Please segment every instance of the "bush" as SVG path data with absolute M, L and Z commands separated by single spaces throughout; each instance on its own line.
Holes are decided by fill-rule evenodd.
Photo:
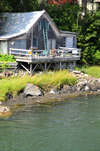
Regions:
M 6 62 L 4 61 L 9 62 L 15 62 L 16 61 L 14 55 L 10 55 L 6 54 L 2 55 L 4 54 L 0 54 L 0 61 L 4 62 L 2 61 Z
M 94 59 L 96 63 L 100 65 L 100 51 L 98 49 L 94 56 Z

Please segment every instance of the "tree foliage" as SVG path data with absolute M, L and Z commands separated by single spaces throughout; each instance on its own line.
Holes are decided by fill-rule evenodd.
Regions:
M 62 30 L 76 32 L 77 16 L 78 13 L 82 12 L 84 8 L 78 8 L 80 7 L 76 4 L 72 5 L 72 4 L 68 2 L 70 0 L 48 0 L 49 4 L 46 4 L 46 3 L 40 6 L 40 0 L 4 0 L 0 1 L 0 12 L 27 12 L 40 10 L 45 9 L 51 17 L 56 24 L 59 29 Z M 100 64 L 100 32 L 99 28 L 100 24 L 100 11 L 93 13 L 95 12 L 87 12 L 87 10 L 84 17 L 80 14 L 78 18 L 78 31 L 79 35 L 77 37 L 77 46 L 82 49 L 81 58 L 81 63 L 96 64 Z
M 28 12 L 32 11 L 39 10 L 39 3 L 40 5 L 39 0 L 27 0 L 29 1 L 25 0 L 3 0 L 1 1 L 0 2 L 0 12 Z
M 79 27 L 79 31 L 80 35 L 79 33 L 78 38 L 77 44 L 78 42 L 78 48 L 79 46 L 82 50 L 81 57 L 81 61 L 82 63 L 95 64 L 100 64 L 100 36 L 99 38 L 100 32 L 99 28 L 100 24 L 100 13 L 99 11 L 95 13 L 89 13 L 87 12 L 83 21 L 82 26 L 81 23 L 81 19 L 79 22 L 80 26 Z
M 79 6 L 77 5 L 71 5 L 70 3 L 66 3 L 63 7 L 60 7 L 60 5 L 46 5 L 45 9 L 51 17 L 56 24 L 59 29 L 62 30 L 68 31 L 72 31 L 73 25 L 76 25 L 77 19 L 76 21 L 77 17 L 78 10 L 80 10 Z

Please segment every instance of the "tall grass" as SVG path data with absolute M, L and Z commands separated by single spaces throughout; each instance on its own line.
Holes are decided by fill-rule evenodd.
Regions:
M 26 85 L 26 83 L 31 83 L 38 86 L 39 87 L 43 89 L 50 87 L 49 88 L 53 87 L 60 88 L 61 85 L 67 85 L 65 84 L 72 85 L 76 83 L 76 77 L 74 77 L 71 75 L 70 74 L 67 70 L 63 70 L 63 71 L 49 72 L 45 73 L 41 75 L 35 75 L 32 77 L 28 76 L 22 77 L 17 77 L 4 79 L 0 80 L 0 101 L 1 101 L 5 100 L 6 96 L 6 93 L 10 92 L 11 94 L 12 92 L 13 96 L 16 96 L 17 95 L 19 91 L 24 90 L 24 89 Z
M 87 66 L 84 66 L 80 68 L 76 68 L 75 70 L 79 70 L 82 71 L 82 72 L 92 76 L 92 77 L 99 78 L 100 78 L 100 66 L 89 66 L 91 67 Z

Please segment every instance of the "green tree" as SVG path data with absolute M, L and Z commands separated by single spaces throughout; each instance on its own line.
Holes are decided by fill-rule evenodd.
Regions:
M 28 12 L 32 11 L 39 10 L 39 6 L 40 2 L 39 0 L 34 0 L 36 1 L 32 0 L 27 0 L 29 1 L 25 0 L 2 0 L 0 3 L 0 12 Z
M 77 14 L 80 9 L 78 5 L 77 4 L 73 5 L 69 4 L 71 3 L 67 3 L 62 7 L 59 5 L 46 5 L 46 7 L 44 8 L 48 13 L 56 24 L 59 29 L 61 30 L 70 31 L 74 30 L 73 27 L 75 25 L 76 25 Z
M 99 38 L 100 32 L 99 28 L 100 24 L 100 13 L 99 11 L 95 13 L 89 13 L 87 12 L 84 19 L 82 21 L 82 26 L 81 24 L 81 20 L 79 20 L 79 31 L 80 35 L 79 33 L 78 38 L 77 44 L 78 42 L 78 48 L 79 46 L 82 50 L 81 57 L 81 62 L 83 63 L 94 64 L 98 64 L 100 62 L 99 57 L 100 59 L 99 55 L 100 53 L 98 53 L 100 49 L 100 36 Z

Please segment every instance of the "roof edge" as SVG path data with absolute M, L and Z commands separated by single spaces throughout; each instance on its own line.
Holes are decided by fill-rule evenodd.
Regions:
M 64 31 L 60 30 L 60 33 L 67 34 L 71 34 L 78 35 L 79 33 L 67 31 Z

